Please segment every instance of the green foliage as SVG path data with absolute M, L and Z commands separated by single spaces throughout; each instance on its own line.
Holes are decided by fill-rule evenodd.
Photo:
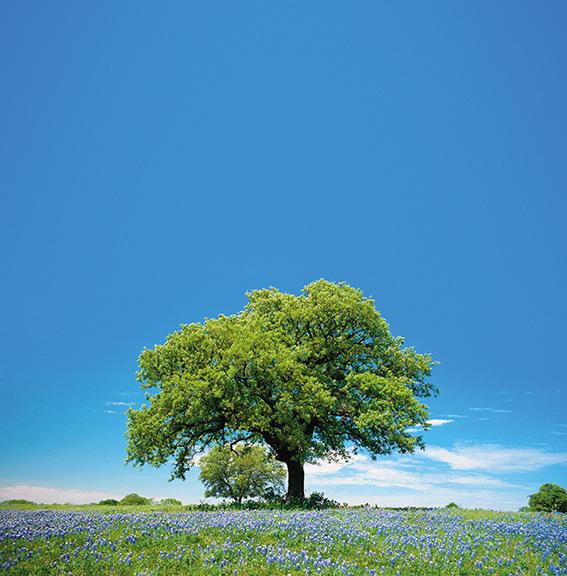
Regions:
M 115 506 L 119 504 L 119 501 L 114 499 L 106 499 L 99 501 L 98 505 L 113 506 Z
M 143 351 L 140 356 L 138 378 L 146 392 L 147 404 L 128 412 L 128 462 L 158 466 L 173 460 L 172 478 L 184 478 L 196 454 L 206 448 L 238 441 L 268 445 L 277 459 L 287 464 L 290 474 L 291 496 L 303 496 L 303 464 L 322 458 L 349 459 L 351 448 L 368 450 L 371 454 L 410 453 L 423 444 L 422 436 L 413 436 L 407 429 L 415 426 L 427 428 L 428 410 L 418 399 L 429 396 L 436 391 L 426 380 L 433 364 L 431 357 L 404 346 L 404 338 L 392 336 L 387 323 L 375 308 L 374 302 L 350 286 L 320 280 L 305 287 L 300 296 L 283 293 L 273 288 L 248 292 L 249 303 L 241 313 L 181 326 L 180 330 L 169 335 L 165 343 Z
M 133 506 L 148 505 L 152 503 L 152 500 L 141 496 L 135 493 L 132 493 L 127 495 L 120 501 L 120 505 L 129 505 Z
M 295 507 L 308 510 L 336 508 L 341 505 L 336 501 L 328 498 L 321 492 L 313 492 L 304 499 L 292 500 L 286 503 L 290 507 Z
M 7 500 L 0 502 L 0 504 L 5 505 L 11 506 L 14 505 L 34 505 L 35 503 L 31 501 L 24 499 L 9 499 L 11 500 Z
M 455 509 L 460 507 L 454 502 L 450 502 L 452 503 L 447 504 L 445 508 L 450 509 Z
M 238 444 L 234 446 L 213 447 L 210 452 L 201 458 L 199 464 L 201 468 L 200 478 L 206 487 L 205 496 L 228 498 L 240 503 L 246 498 L 263 497 L 269 489 L 270 492 L 281 490 L 286 474 L 284 467 L 270 456 L 263 447 Z
M 160 505 L 169 506 L 182 506 L 182 502 L 180 500 L 173 498 L 164 498 L 166 499 L 162 499 L 159 503 Z
M 548 483 L 542 485 L 537 493 L 530 495 L 529 500 L 529 508 L 535 511 L 554 512 L 567 512 L 567 490 L 557 485 Z

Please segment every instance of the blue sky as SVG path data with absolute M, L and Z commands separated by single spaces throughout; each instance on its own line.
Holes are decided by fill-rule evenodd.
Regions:
M 517 509 L 543 481 L 566 485 L 567 425 L 565 414 L 566 231 L 567 154 L 567 6 L 563 1 L 443 2 L 170 2 L 162 5 L 138 0 L 120 3 L 32 2 L 4 3 L 0 8 L 0 195 L 0 307 L 0 498 L 25 497 L 45 501 L 88 501 L 129 492 L 199 501 L 204 493 L 195 473 L 185 482 L 168 483 L 168 470 L 125 468 L 125 407 L 142 399 L 135 378 L 137 356 L 182 324 L 241 310 L 247 290 L 271 286 L 295 293 L 314 279 L 343 280 L 372 296 L 394 332 L 441 362 L 432 375 L 442 394 L 430 402 L 433 426 L 427 435 L 425 453 L 370 461 L 361 455 L 346 467 L 324 463 L 308 470 L 308 486 L 345 501 L 390 504 L 447 504 Z

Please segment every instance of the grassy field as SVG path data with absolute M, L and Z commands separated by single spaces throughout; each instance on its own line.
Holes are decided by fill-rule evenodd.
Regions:
M 528 513 L 502 513 L 473 510 L 395 511 L 368 509 L 334 509 L 310 512 L 269 510 L 251 511 L 175 512 L 158 506 L 135 512 L 121 508 L 49 507 L 25 510 L 22 506 L 0 511 L 0 570 L 16 575 L 44 574 L 91 575 L 257 575 L 320 574 L 324 575 L 451 576 L 459 575 L 526 576 L 567 574 L 567 520 L 566 516 Z

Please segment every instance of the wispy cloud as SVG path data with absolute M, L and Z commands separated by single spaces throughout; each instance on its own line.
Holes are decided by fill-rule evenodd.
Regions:
M 105 402 L 105 405 L 110 406 L 123 406 L 127 407 L 135 405 L 134 404 L 134 402 L 113 401 L 112 401 L 109 401 Z
M 456 473 L 450 470 L 443 472 L 429 468 L 418 467 L 412 468 L 407 459 L 374 461 L 359 455 L 357 461 L 348 465 L 344 465 L 339 469 L 328 467 L 320 469 L 318 474 L 313 474 L 310 468 L 306 468 L 306 482 L 308 489 L 323 489 L 330 497 L 353 504 L 369 503 L 384 506 L 443 506 L 452 501 L 470 507 L 476 507 L 506 509 L 516 509 L 525 504 L 528 491 L 526 487 L 512 484 L 495 477 L 473 473 Z
M 33 502 L 46 504 L 57 503 L 84 504 L 111 498 L 118 499 L 122 497 L 117 494 L 94 490 L 69 489 L 21 484 L 13 485 L 0 486 L 0 500 L 19 499 L 25 499 Z
M 351 466 L 356 463 L 366 461 L 369 459 L 365 456 L 360 454 L 352 454 L 348 462 L 342 461 L 321 461 L 315 464 L 305 464 L 305 473 L 309 475 L 318 476 L 332 474 L 334 474 L 342 470 L 347 466 Z
M 445 425 L 455 421 L 452 419 L 431 419 L 426 422 L 432 427 L 437 427 Z M 415 433 L 416 432 L 423 432 L 423 428 L 419 427 L 411 427 L 406 429 L 407 432 Z
M 306 466 L 306 481 L 310 489 L 323 488 L 332 497 L 355 503 L 374 502 L 383 505 L 419 505 L 428 506 L 443 505 L 450 501 L 455 501 L 467 506 L 480 506 L 492 508 L 511 509 L 524 505 L 528 494 L 534 490 L 532 486 L 519 485 L 498 477 L 498 474 L 530 472 L 554 465 L 567 463 L 567 453 L 555 453 L 536 448 L 513 448 L 497 445 L 465 445 L 457 444 L 449 448 L 430 446 L 415 455 L 373 461 L 367 456 L 357 453 L 350 462 L 325 462 Z M 350 491 L 348 487 L 361 487 Z M 380 496 L 376 495 L 375 490 L 380 490 Z M 446 464 L 447 469 L 439 465 Z
M 495 473 L 510 472 L 529 472 L 539 470 L 548 466 L 559 464 L 567 464 L 567 453 L 563 452 L 559 453 L 548 452 L 534 448 L 510 448 L 497 445 L 488 444 L 486 445 L 456 445 L 449 449 L 437 446 L 428 446 L 422 454 L 424 458 L 448 464 L 453 470 L 471 470 L 486 471 Z
M 481 412 L 502 413 L 513 413 L 513 410 L 509 409 L 498 409 L 490 407 L 472 407 L 468 409 L 473 412 Z
M 445 425 L 454 422 L 454 420 L 452 419 L 432 419 L 427 421 L 427 423 L 433 427 L 435 427 Z
M 452 487 L 447 486 L 424 492 L 409 492 L 402 489 L 398 490 L 394 489 L 387 492 L 382 491 L 375 493 L 359 490 L 344 495 L 339 491 L 334 492 L 331 496 L 340 501 L 347 501 L 351 504 L 373 504 L 386 507 L 403 507 L 410 506 L 441 507 L 445 506 L 450 502 L 455 502 L 460 505 L 475 508 L 506 510 L 513 510 L 525 505 L 527 501 L 525 494 L 519 491 L 513 492 L 504 492 L 500 490 L 463 488 L 458 486 Z

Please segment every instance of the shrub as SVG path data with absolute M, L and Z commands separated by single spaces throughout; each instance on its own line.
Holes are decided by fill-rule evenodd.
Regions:
M 264 498 L 268 508 L 281 508 L 304 509 L 310 510 L 317 509 L 335 508 L 341 506 L 338 502 L 328 498 L 321 492 L 313 492 L 310 495 L 303 499 L 294 499 L 288 500 L 283 496 L 271 493 L 268 498 Z
M 458 508 L 460 507 L 454 502 L 450 502 L 452 503 L 447 504 L 445 508 L 449 509 L 453 509 Z
M 171 506 L 181 506 L 182 504 L 183 503 L 179 500 L 174 498 L 166 498 L 159 501 L 160 505 Z
M 119 501 L 114 499 L 105 499 L 98 502 L 98 505 L 113 506 L 115 506 L 119 504 Z
M 151 499 L 146 498 L 134 493 L 131 493 L 126 496 L 120 501 L 120 505 L 132 505 L 136 506 L 141 505 L 147 505 L 151 504 Z

